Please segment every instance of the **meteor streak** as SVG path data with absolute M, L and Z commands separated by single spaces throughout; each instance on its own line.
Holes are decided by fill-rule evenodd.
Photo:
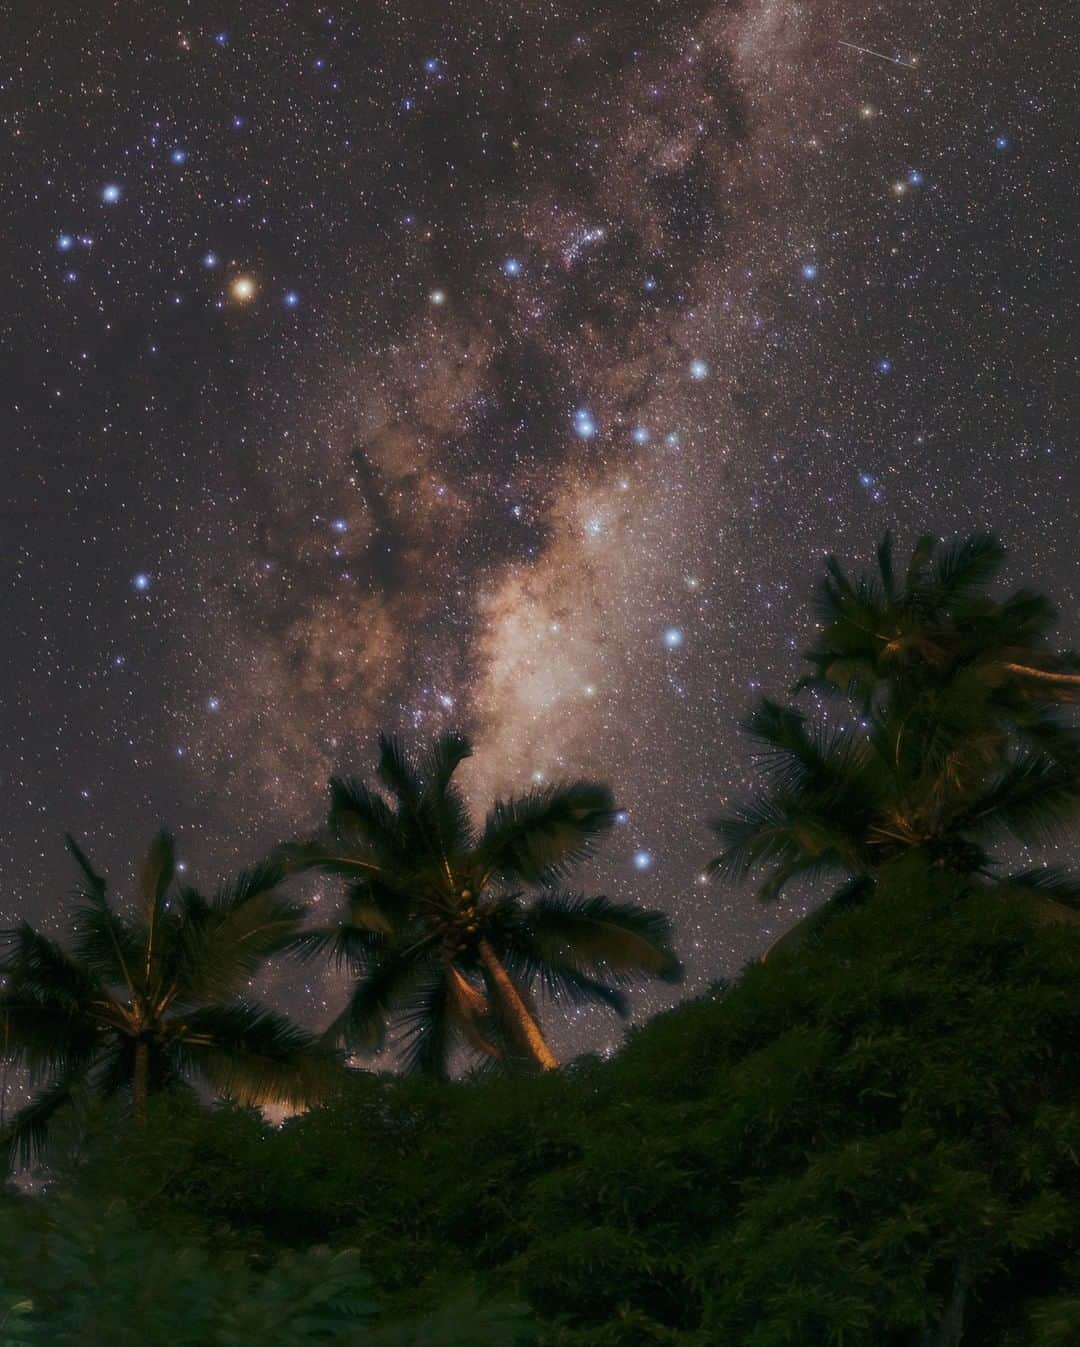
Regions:
M 905 61 L 899 58 L 889 56 L 883 53 L 854 44 L 844 40 L 839 40 L 839 44 L 861 53 L 910 69 L 915 69 L 917 64 L 913 61 Z

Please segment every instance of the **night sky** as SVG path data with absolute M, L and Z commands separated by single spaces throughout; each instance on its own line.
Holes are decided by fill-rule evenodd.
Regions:
M 1080 642 L 1078 278 L 1077 34 L 1067 1 L 637 3 L 633 0 L 402 0 L 345 4 L 50 5 L 16 0 L 0 55 L 6 279 L 1 307 L 3 394 L 0 914 L 51 924 L 72 878 L 61 835 L 71 829 L 121 886 L 156 826 L 175 829 L 188 878 L 206 884 L 320 820 L 331 770 L 366 771 L 379 728 L 419 742 L 448 726 L 471 732 L 478 752 L 464 773 L 476 799 L 579 773 L 610 780 L 626 813 L 587 880 L 672 913 L 692 992 L 737 967 L 800 910 L 804 894 L 766 911 L 746 892 L 696 881 L 712 845 L 703 821 L 752 779 L 738 719 L 757 692 L 785 695 L 812 631 L 811 594 L 828 551 L 859 567 L 887 526 L 905 549 L 917 535 L 994 528 L 1010 548 L 1009 581 L 1041 587 L 1062 607 L 1063 644 Z M 564 1051 L 614 1042 L 618 1028 L 597 1010 L 552 1035 Z M 289 1009 L 316 1022 L 335 990 L 308 972 L 281 992 Z M 666 989 L 636 999 L 641 1013 L 665 1004 Z

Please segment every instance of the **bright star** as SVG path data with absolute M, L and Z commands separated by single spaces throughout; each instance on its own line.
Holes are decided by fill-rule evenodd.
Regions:
M 640 425 L 635 427 L 632 432 L 632 439 L 634 443 L 641 445 L 648 443 L 651 438 L 649 428 Z
M 212 712 L 217 712 L 220 708 L 221 704 L 220 699 L 216 696 L 211 696 L 207 702 L 207 709 Z
M 147 573 L 141 572 L 135 574 L 132 580 L 133 588 L 138 592 L 143 593 L 148 591 L 151 586 L 151 576 Z
M 580 408 L 575 412 L 574 423 L 575 432 L 580 438 L 587 439 L 591 438 L 597 433 L 597 425 L 590 411 L 584 408 Z
M 674 627 L 670 627 L 664 632 L 663 639 L 665 646 L 670 649 L 675 649 L 681 646 L 684 640 L 684 634 L 681 629 Z
M 430 303 L 435 306 L 441 306 L 445 304 L 447 297 L 446 291 L 439 289 L 434 289 L 429 294 L 428 298 Z
M 255 291 L 255 284 L 252 278 L 245 276 L 240 276 L 233 281 L 231 287 L 232 297 L 239 302 L 246 303 L 254 297 Z
M 218 265 L 219 260 L 216 254 L 212 252 L 207 252 L 202 259 L 202 264 L 207 268 L 212 269 Z
M 101 197 L 104 203 L 109 204 L 116 204 L 121 199 L 122 193 L 122 189 L 120 185 L 115 183 L 109 183 L 104 186 L 101 193 Z
M 294 308 L 298 306 L 300 298 L 298 292 L 292 290 L 285 292 L 283 298 L 283 302 L 287 308 Z
M 57 246 L 60 251 L 66 251 L 70 250 L 74 243 L 74 237 L 68 234 L 62 234 L 58 237 Z
M 642 871 L 649 869 L 653 862 L 653 857 L 647 850 L 640 850 L 633 855 L 633 865 L 637 870 Z
M 348 529 L 348 521 L 343 518 L 334 519 L 331 526 L 334 532 L 340 534 L 344 534 Z
M 996 148 L 1001 151 L 1006 150 L 1009 146 L 1009 139 L 1003 135 L 999 135 L 994 142 Z
M 804 278 L 808 280 L 812 280 L 816 278 L 818 274 L 818 268 L 816 264 L 812 263 L 807 263 L 802 266 L 801 271 Z
M 517 259 L 512 257 L 505 260 L 501 268 L 507 276 L 514 277 L 518 276 L 521 271 L 521 262 Z
M 187 161 L 188 155 L 187 151 L 181 148 L 176 148 L 171 152 L 170 157 L 172 163 L 176 165 L 182 165 Z
M 699 358 L 690 361 L 689 372 L 691 378 L 696 381 L 701 381 L 707 378 L 709 372 L 709 368 L 705 361 Z
M 889 373 L 892 368 L 892 364 L 890 360 L 886 359 L 880 359 L 877 364 L 877 368 L 880 373 L 885 374 Z

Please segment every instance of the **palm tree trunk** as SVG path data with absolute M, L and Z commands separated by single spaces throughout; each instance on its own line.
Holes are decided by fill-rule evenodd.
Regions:
M 133 1079 L 133 1115 L 136 1126 L 140 1128 L 145 1127 L 148 1086 L 149 1064 L 149 1047 L 145 1040 L 136 1040 Z
M 970 1271 L 964 1259 L 958 1259 L 954 1266 L 952 1290 L 941 1319 L 936 1327 L 926 1330 L 921 1339 L 921 1347 L 959 1347 L 963 1336 L 965 1309 L 971 1279 Z
M 503 1013 L 517 1038 L 519 1046 L 526 1050 L 541 1070 L 552 1070 L 558 1068 L 558 1062 L 547 1043 L 536 1021 L 526 1005 L 513 981 L 488 941 L 482 938 L 477 947 L 480 958 L 498 996 Z
M 1057 685 L 1061 687 L 1080 687 L 1080 674 L 1073 674 L 1062 672 L 1055 672 L 1010 662 L 1006 662 L 1003 666 L 1009 672 L 1028 678 Z

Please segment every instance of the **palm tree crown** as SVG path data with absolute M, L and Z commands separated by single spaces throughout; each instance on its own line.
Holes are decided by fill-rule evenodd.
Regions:
M 356 977 L 348 1004 L 328 1030 L 329 1038 L 357 1051 L 382 1048 L 391 1020 L 401 1028 L 405 1067 L 446 1076 L 455 1047 L 487 1060 L 511 1060 L 549 1069 L 557 1064 L 540 1028 L 533 989 L 577 1003 L 600 1003 L 625 1014 L 624 985 L 643 975 L 675 980 L 679 973 L 666 916 L 634 905 L 561 892 L 554 886 L 612 824 L 615 808 L 607 787 L 583 781 L 538 789 L 494 805 L 481 828 L 475 828 L 453 774 L 472 751 L 465 737 L 452 733 L 442 735 L 418 763 L 410 762 L 396 739 L 381 737 L 377 789 L 355 779 L 332 779 L 329 824 L 323 836 L 286 850 L 288 863 L 299 868 L 318 868 L 347 880 L 346 910 L 338 927 L 309 933 L 308 950 L 329 950 Z M 526 903 L 526 890 L 540 891 Z
M 847 713 L 837 728 L 823 729 L 795 710 L 764 699 L 752 712 L 746 725 L 758 744 L 767 788 L 756 797 L 737 803 L 711 825 L 724 845 L 708 869 L 742 876 L 757 866 L 765 872 L 759 896 L 774 899 L 790 879 L 829 871 L 847 881 L 838 897 L 867 893 L 881 867 L 905 852 L 918 851 L 931 863 L 970 875 L 991 869 L 988 846 L 1005 836 L 1029 845 L 1055 841 L 1080 815 L 1080 735 L 1058 708 L 1076 698 L 1075 655 L 1054 653 L 1051 641 L 1055 612 L 1044 598 L 1023 590 L 999 601 L 984 592 L 1000 568 L 1003 552 L 996 540 L 982 534 L 946 549 L 939 557 L 932 539 L 920 539 L 901 583 L 895 576 L 888 534 L 878 550 L 877 574 L 851 581 L 830 558 L 820 604 L 825 627 L 807 657 L 815 672 L 795 686 L 847 698 Z M 1058 894 L 1071 893 L 1071 883 L 1059 876 Z
M 172 838 L 162 832 L 150 846 L 141 871 L 140 911 L 134 917 L 123 916 L 108 903 L 105 882 L 71 837 L 67 842 L 82 875 L 71 915 L 68 947 L 23 924 L 2 934 L 0 1013 L 11 1060 L 28 1069 L 32 1084 L 43 1088 L 9 1124 L 10 1145 L 25 1165 L 42 1147 L 50 1118 L 82 1088 L 108 1096 L 130 1092 L 135 1120 L 144 1119 L 147 1094 L 194 1078 L 241 1102 L 302 1105 L 322 1096 L 341 1077 L 342 1065 L 327 1048 L 277 1013 L 242 999 L 249 981 L 270 955 L 288 947 L 301 927 L 307 909 L 277 892 L 282 872 L 268 865 L 245 872 L 209 900 L 190 887 L 176 887 Z

